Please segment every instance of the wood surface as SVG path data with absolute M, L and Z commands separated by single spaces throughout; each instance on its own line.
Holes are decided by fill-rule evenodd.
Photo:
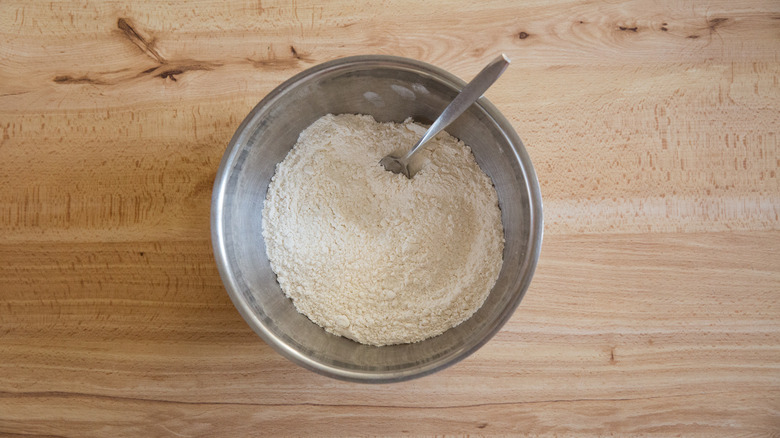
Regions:
M 506 1 L 474 2 L 234 1 L 156 2 L 3 0 L 0 13 L 0 436 L 43 436 L 514 435 L 553 436 L 588 435 L 777 436 L 780 425 L 780 8 L 778 1 Z M 545 237 L 536 275 L 523 303 L 503 330 L 477 353 L 447 370 L 410 382 L 381 386 L 340 382 L 301 369 L 274 352 L 252 332 L 233 307 L 218 276 L 210 245 L 209 214 L 212 184 L 222 155 L 239 122 L 264 95 L 296 72 L 336 57 L 373 53 L 401 55 L 436 64 L 467 80 L 502 50 L 515 62 L 486 95 L 511 121 L 525 143 L 538 173 L 545 206 Z

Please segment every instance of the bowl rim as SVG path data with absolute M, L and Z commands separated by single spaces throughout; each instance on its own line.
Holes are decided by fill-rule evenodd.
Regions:
M 513 127 L 498 109 L 483 96 L 476 103 L 492 118 L 510 142 L 512 151 L 523 168 L 530 209 L 529 249 L 519 268 L 527 273 L 521 280 L 518 293 L 502 312 L 493 329 L 471 347 L 457 350 L 417 368 L 379 372 L 341 368 L 316 361 L 293 348 L 273 334 L 254 313 L 242 297 L 235 278 L 228 262 L 223 223 L 223 205 L 228 178 L 232 165 L 242 145 L 241 139 L 250 133 L 246 130 L 264 110 L 269 108 L 289 89 L 313 76 L 333 70 L 351 67 L 356 65 L 398 68 L 427 73 L 450 85 L 458 92 L 466 85 L 464 81 L 439 67 L 414 59 L 388 55 L 358 55 L 335 59 L 311 67 L 298 73 L 277 86 L 255 105 L 236 130 L 223 155 L 214 181 L 210 217 L 211 237 L 215 260 L 224 286 L 232 302 L 249 326 L 269 345 L 280 354 L 296 364 L 319 374 L 347 381 L 369 383 L 387 383 L 404 381 L 425 376 L 454 365 L 474 353 L 486 343 L 508 322 L 526 293 L 536 268 L 540 254 L 543 235 L 543 210 L 541 193 L 537 177 L 526 148 Z

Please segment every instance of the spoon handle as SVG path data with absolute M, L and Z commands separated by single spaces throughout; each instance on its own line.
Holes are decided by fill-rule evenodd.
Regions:
M 449 125 L 484 94 L 485 91 L 495 82 L 508 66 L 511 61 L 503 54 L 501 54 L 478 73 L 471 82 L 469 82 L 428 129 L 425 133 L 415 145 L 402 159 L 406 162 L 429 140 Z

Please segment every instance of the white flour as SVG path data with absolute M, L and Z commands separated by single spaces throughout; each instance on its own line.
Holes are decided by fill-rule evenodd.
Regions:
M 497 279 L 502 263 L 504 237 L 496 192 L 490 179 L 479 169 L 469 148 L 445 132 L 440 134 L 422 150 L 425 166 L 411 179 L 386 171 L 378 162 L 386 154 L 413 146 L 426 129 L 408 120 L 404 124 L 379 123 L 369 116 L 355 115 L 323 116 L 300 134 L 297 144 L 275 170 L 263 211 L 263 235 L 271 265 L 284 292 L 290 297 L 298 310 L 328 331 L 366 344 L 383 345 L 415 342 L 435 336 L 464 321 L 480 308 Z

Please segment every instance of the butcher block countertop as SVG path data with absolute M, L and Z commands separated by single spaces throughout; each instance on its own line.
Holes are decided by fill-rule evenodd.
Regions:
M 493 1 L 489 2 L 347 1 L 49 1 L 7 0 L 0 6 L 0 436 L 345 436 L 364 435 L 703 436 L 777 434 L 780 429 L 780 5 L 775 1 Z M 504 113 L 522 138 L 538 173 L 544 204 L 544 243 L 534 279 L 516 314 L 492 340 L 466 360 L 433 375 L 404 383 L 373 385 L 342 382 L 302 369 L 276 353 L 249 328 L 232 304 L 219 277 L 210 240 L 210 202 L 215 175 L 230 138 L 250 109 L 277 85 L 298 72 L 325 61 L 356 54 L 395 54 L 432 63 L 468 80 L 501 51 L 514 62 L 486 96 Z

